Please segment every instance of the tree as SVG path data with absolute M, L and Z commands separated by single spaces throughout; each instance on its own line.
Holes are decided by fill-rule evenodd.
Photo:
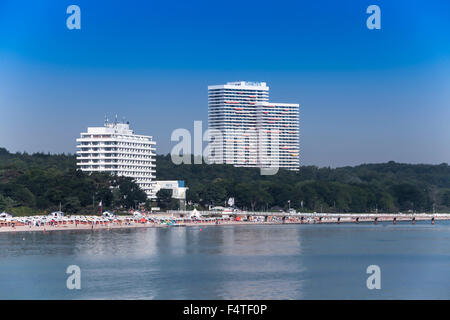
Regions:
M 17 202 L 10 198 L 11 197 L 6 197 L 1 194 L 0 195 L 0 211 L 4 211 L 15 206 L 17 206 Z M 1 148 L 0 150 L 1 152 Z
M 446 206 L 446 207 L 450 208 L 450 190 L 446 190 L 443 192 L 442 201 L 442 205 Z
M 178 209 L 178 202 L 177 200 L 172 198 L 172 190 L 166 189 L 161 189 L 156 193 L 158 206 L 163 210 L 174 210 Z
M 230 197 L 234 197 L 236 207 L 257 210 L 274 207 L 287 209 L 287 201 L 291 199 L 291 208 L 302 209 L 308 211 L 318 211 L 322 207 L 324 211 L 353 212 L 351 211 L 372 212 L 377 208 L 379 212 L 415 209 L 430 212 L 435 204 L 438 211 L 448 211 L 450 207 L 450 168 L 448 164 L 432 165 L 419 164 L 415 165 L 392 162 L 377 164 L 365 164 L 353 167 L 329 168 L 319 168 L 315 166 L 302 166 L 298 172 L 283 170 L 272 176 L 261 176 L 259 168 L 245 168 L 228 165 L 173 165 L 170 155 L 156 155 L 156 166 L 159 180 L 184 180 L 189 189 L 187 193 L 187 200 L 206 208 L 209 204 L 222 205 Z M 9 153 L 6 149 L 0 148 L 0 210 L 11 209 L 21 213 L 49 211 L 59 208 L 60 201 L 67 213 L 79 213 L 92 212 L 92 202 L 94 197 L 96 207 L 101 200 L 104 207 L 129 209 L 147 201 L 147 195 L 129 178 L 113 176 L 106 173 L 87 174 L 77 169 L 75 155 L 34 153 Z M 162 207 L 177 209 L 179 202 L 167 196 Z
M 426 209 L 430 201 L 429 200 L 428 195 L 425 191 L 414 185 L 407 183 L 403 183 L 401 184 L 397 184 L 392 187 L 394 196 L 396 197 L 400 210 L 409 210 Z
M 121 201 L 119 202 L 124 208 L 129 209 L 134 208 L 137 203 L 143 203 L 146 201 L 147 197 L 146 193 L 142 190 L 139 187 L 131 178 L 127 177 L 116 177 L 115 182 L 119 188 Z

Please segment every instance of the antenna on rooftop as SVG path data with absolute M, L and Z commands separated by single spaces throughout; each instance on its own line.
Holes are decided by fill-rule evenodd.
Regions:
M 116 113 L 115 116 L 115 120 L 114 124 L 117 125 L 118 121 L 117 123 L 117 119 L 118 117 Z
M 108 121 L 107 114 L 105 114 L 105 118 L 104 123 L 105 127 L 108 123 Z

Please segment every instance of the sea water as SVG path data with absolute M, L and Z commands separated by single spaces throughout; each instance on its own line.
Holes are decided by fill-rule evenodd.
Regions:
M 406 223 L 348 224 L 222 226 L 100 230 L 0 233 L 0 299 L 450 299 L 450 222 L 438 221 L 433 225 L 429 222 Z M 68 289 L 67 280 L 71 275 L 66 273 L 68 266 L 79 266 L 81 289 Z M 371 275 L 367 273 L 367 268 L 372 265 L 380 267 L 380 289 L 368 289 L 367 280 Z

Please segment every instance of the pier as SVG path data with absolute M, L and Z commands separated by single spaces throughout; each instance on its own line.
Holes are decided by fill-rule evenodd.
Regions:
M 368 223 L 389 222 L 395 223 L 408 221 L 413 224 L 417 221 L 428 221 L 432 223 L 439 220 L 450 220 L 450 213 L 436 213 L 432 214 L 424 213 L 341 213 L 297 213 L 275 212 L 253 212 L 243 211 L 233 212 L 211 211 L 198 211 L 199 214 L 206 217 L 217 217 L 228 216 L 238 220 L 261 222 L 296 223 L 314 224 L 315 223 Z M 193 211 L 169 211 L 170 214 L 181 217 L 188 216 Z

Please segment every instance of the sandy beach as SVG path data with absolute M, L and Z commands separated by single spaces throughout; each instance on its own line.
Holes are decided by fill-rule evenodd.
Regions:
M 351 215 L 324 215 L 289 218 L 283 221 L 279 220 L 269 221 L 260 220 L 246 221 L 232 219 L 219 221 L 213 220 L 207 220 L 180 222 L 172 224 L 160 223 L 149 220 L 145 222 L 137 220 L 131 220 L 116 222 L 99 222 L 95 223 L 91 222 L 77 223 L 69 221 L 52 223 L 54 224 L 47 223 L 44 225 L 27 224 L 29 225 L 5 223 L 0 223 L 0 233 L 5 232 L 41 232 L 45 233 L 54 231 L 99 230 L 135 228 L 163 228 L 186 227 L 216 226 L 231 225 L 266 225 L 313 224 L 368 223 L 389 222 L 393 223 L 402 222 L 408 222 L 413 224 L 417 221 L 428 221 L 433 224 L 437 221 L 444 220 L 450 220 L 450 214 L 441 214 L 429 215 L 425 214 L 411 215 L 397 215 L 378 215 L 375 220 L 374 215 L 363 215 L 359 216 Z
M 211 226 L 234 225 L 262 225 L 281 224 L 283 223 L 267 222 L 259 222 L 237 221 L 226 221 L 219 224 L 212 222 L 182 223 L 184 224 L 172 225 L 151 223 L 107 224 L 98 224 L 93 226 L 88 224 L 64 224 L 60 225 L 32 226 L 23 225 L 17 226 L 6 226 L 0 227 L 0 232 L 41 232 L 64 231 L 87 230 L 97 230 L 120 229 L 143 228 L 159 228 L 194 227 Z

